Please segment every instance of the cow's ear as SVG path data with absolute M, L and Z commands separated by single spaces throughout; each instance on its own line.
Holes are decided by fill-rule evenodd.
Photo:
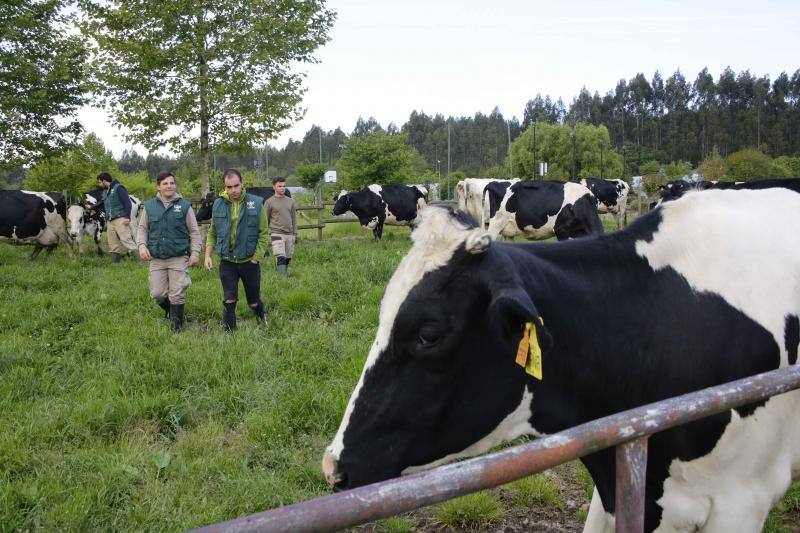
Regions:
M 468 253 L 475 255 L 485 253 L 490 247 L 492 243 L 492 236 L 487 232 L 481 230 L 477 230 L 470 233 L 465 240 L 465 248 Z
M 508 335 L 519 339 L 519 335 L 527 323 L 532 323 L 536 329 L 538 340 L 542 350 L 546 352 L 552 345 L 552 338 L 543 324 L 543 320 L 534 304 L 526 292 L 520 288 L 504 288 L 493 294 L 489 307 L 489 316 L 494 325 L 502 329 Z

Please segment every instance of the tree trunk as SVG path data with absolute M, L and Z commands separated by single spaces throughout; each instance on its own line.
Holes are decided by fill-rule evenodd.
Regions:
M 200 40 L 199 63 L 200 136 L 200 150 L 199 154 L 202 189 L 203 195 L 210 191 L 209 168 L 208 160 L 209 146 L 209 129 L 208 90 L 208 66 L 205 54 L 206 50 L 205 35 Z M 199 15 L 199 25 L 203 25 L 203 14 Z

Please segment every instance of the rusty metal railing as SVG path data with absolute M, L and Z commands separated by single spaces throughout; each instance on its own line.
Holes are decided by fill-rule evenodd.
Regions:
M 202 532 L 282 532 L 329 531 L 377 520 L 513 481 L 612 446 L 617 446 L 616 532 L 639 532 L 643 531 L 644 483 L 647 458 L 647 437 L 651 434 L 747 404 L 764 400 L 772 396 L 800 388 L 800 366 L 791 366 L 615 414 L 545 437 L 491 454 L 402 477 L 212 525 L 196 530 Z

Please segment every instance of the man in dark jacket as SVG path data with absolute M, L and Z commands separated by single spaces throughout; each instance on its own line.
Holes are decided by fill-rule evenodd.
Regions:
M 260 270 L 259 259 L 264 256 L 268 242 L 268 226 L 262 198 L 246 193 L 241 175 L 235 168 L 224 171 L 223 180 L 225 189 L 213 203 L 211 225 L 208 233 L 205 257 L 205 267 L 208 271 L 213 267 L 212 254 L 215 250 L 220 257 L 220 277 L 223 289 L 223 326 L 227 332 L 236 329 L 236 306 L 238 298 L 238 283 L 241 278 L 245 291 L 247 301 L 260 323 L 265 321 L 264 305 L 260 297 Z
M 119 262 L 121 258 L 120 253 L 120 244 L 124 245 L 127 254 L 137 257 L 137 247 L 133 241 L 130 228 L 131 208 L 131 201 L 127 191 L 118 180 L 112 178 L 111 173 L 103 172 L 97 176 L 99 186 L 105 189 L 102 196 L 103 204 L 107 222 L 107 232 L 109 248 L 113 262 Z

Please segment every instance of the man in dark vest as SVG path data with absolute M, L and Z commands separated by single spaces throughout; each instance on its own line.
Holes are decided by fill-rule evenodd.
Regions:
M 261 197 L 246 193 L 241 175 L 237 169 L 229 169 L 223 174 L 224 190 L 213 204 L 211 224 L 208 234 L 205 256 L 205 267 L 208 271 L 213 267 L 212 254 L 215 250 L 220 257 L 220 277 L 223 289 L 223 327 L 227 332 L 236 329 L 236 306 L 238 298 L 238 283 L 241 278 L 248 304 L 260 322 L 265 322 L 264 304 L 260 298 L 260 270 L 259 259 L 264 256 L 268 243 L 268 225 Z
M 144 261 L 150 261 L 149 278 L 150 295 L 165 312 L 165 318 L 171 318 L 173 333 L 182 330 L 186 292 L 191 285 L 188 269 L 199 264 L 199 257 L 202 244 L 198 225 L 190 202 L 183 198 L 176 192 L 177 184 L 171 172 L 163 171 L 158 174 L 156 181 L 158 192 L 156 197 L 144 202 L 144 210 L 139 223 L 137 237 L 140 258 Z
M 112 178 L 111 173 L 103 172 L 97 176 L 99 186 L 104 189 L 102 199 L 107 222 L 107 235 L 110 254 L 114 263 L 120 262 L 120 242 L 126 249 L 126 253 L 135 256 L 137 248 L 133 241 L 130 228 L 131 206 L 131 201 L 127 191 L 118 180 Z

